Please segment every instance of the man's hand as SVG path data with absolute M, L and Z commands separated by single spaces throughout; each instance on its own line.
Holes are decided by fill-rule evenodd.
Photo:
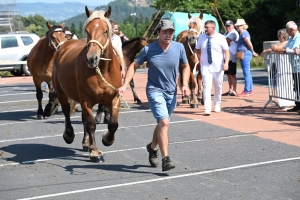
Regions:
M 183 96 L 189 96 L 190 94 L 190 90 L 188 86 L 182 86 L 182 88 L 181 88 Z
M 126 90 L 126 85 L 122 85 L 121 87 L 117 89 L 119 95 L 121 95 L 125 94 Z
M 296 48 L 295 50 L 294 48 L 294 52 L 297 54 L 300 54 L 300 49 Z

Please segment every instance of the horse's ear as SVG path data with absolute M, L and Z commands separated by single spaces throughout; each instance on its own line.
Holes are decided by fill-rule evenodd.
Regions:
M 47 22 L 47 26 L 49 30 L 50 29 L 54 26 L 52 25 L 51 24 Z
M 107 18 L 109 18 L 111 14 L 111 6 L 109 6 L 107 11 L 105 12 L 104 16 Z
M 188 17 L 189 19 L 192 18 L 191 14 L 189 13 L 188 12 Z
M 61 26 L 63 30 L 65 26 L 65 22 L 64 21 L 61 25 Z
M 203 11 L 200 11 L 200 13 L 199 17 L 202 21 L 203 17 Z
M 85 11 L 88 18 L 92 15 L 92 11 L 90 11 L 87 7 L 86 5 L 85 7 Z

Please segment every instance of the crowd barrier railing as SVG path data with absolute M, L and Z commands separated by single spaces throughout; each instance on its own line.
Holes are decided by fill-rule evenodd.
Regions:
M 272 102 L 276 104 L 279 107 L 293 106 L 296 102 L 300 102 L 300 87 L 299 89 L 300 81 L 300 55 L 291 53 L 269 53 L 266 60 L 268 63 L 267 69 L 268 73 L 268 86 L 269 100 L 262 109 L 263 111 L 269 103 Z M 277 102 L 273 99 L 275 98 L 279 101 Z

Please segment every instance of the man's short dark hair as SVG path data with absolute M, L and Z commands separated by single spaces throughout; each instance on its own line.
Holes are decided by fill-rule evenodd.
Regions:
M 205 25 L 209 24 L 213 24 L 215 27 L 216 25 L 215 21 L 211 20 L 209 20 L 205 22 Z

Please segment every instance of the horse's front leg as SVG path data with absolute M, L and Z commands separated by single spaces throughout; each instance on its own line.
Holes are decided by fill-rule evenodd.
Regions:
M 130 86 L 133 94 L 134 100 L 134 102 L 137 102 L 137 104 L 141 104 L 142 103 L 140 99 L 138 97 L 136 93 L 136 92 L 133 79 L 130 81 Z
M 43 93 L 41 89 L 41 83 L 38 81 L 34 79 L 34 83 L 36 88 L 36 98 L 38 102 L 37 118 L 39 120 L 45 119 L 44 118 L 44 117 L 42 105 Z
M 89 150 L 89 136 L 86 130 L 86 126 L 84 126 L 84 134 L 82 142 L 83 151 L 88 152 Z M 82 123 L 85 124 L 83 113 L 81 115 L 82 119 Z
M 44 116 L 49 117 L 57 112 L 58 108 L 59 108 L 59 104 L 57 94 L 54 88 L 53 89 L 53 85 L 51 81 L 49 84 L 50 88 L 49 94 L 48 98 L 49 96 L 49 101 L 47 105 L 45 107 L 44 112 Z
M 191 96 L 190 107 L 193 108 L 198 108 L 198 102 L 197 98 L 195 94 L 196 84 L 197 84 L 195 80 L 193 72 L 191 72 L 190 75 L 189 81 L 189 85 L 191 92 Z
M 96 124 L 95 120 L 93 116 L 92 109 L 92 105 L 88 106 L 87 103 L 81 103 L 82 111 L 82 115 L 84 130 L 84 137 L 83 141 L 88 138 L 89 140 L 89 152 L 90 160 L 93 162 L 99 162 L 101 159 L 103 155 L 103 154 L 98 148 L 96 144 L 95 136 Z
M 115 132 L 117 131 L 118 127 L 118 118 L 120 105 L 120 101 L 119 100 L 116 96 L 112 102 L 112 103 L 107 104 L 110 114 L 111 112 L 111 117 L 109 122 L 108 125 L 108 131 L 103 135 L 102 140 L 103 145 L 107 146 L 111 146 L 114 142 L 115 138 Z M 117 109 L 114 108 L 115 105 Z M 116 104 L 117 102 L 117 106 Z
M 199 73 L 197 75 L 197 79 L 198 89 L 197 98 L 199 102 L 203 105 L 204 105 L 203 95 L 203 91 L 202 76 L 200 71 L 199 69 Z

